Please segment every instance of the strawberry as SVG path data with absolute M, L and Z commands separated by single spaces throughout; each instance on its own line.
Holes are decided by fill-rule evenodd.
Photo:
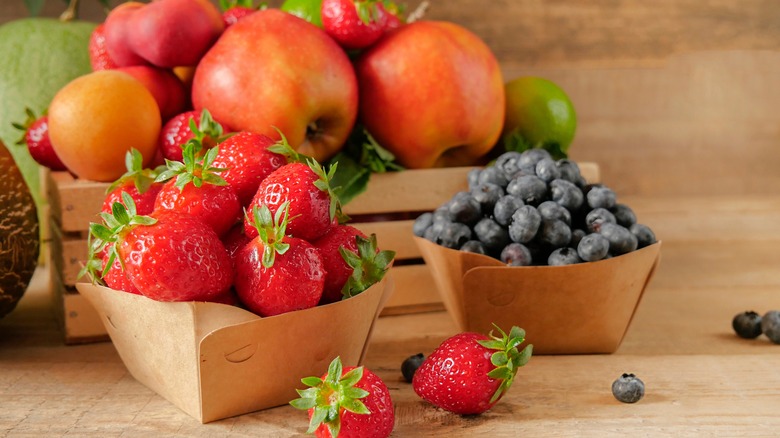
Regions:
M 115 257 L 110 267 L 105 271 L 105 265 L 109 261 L 110 255 L 106 253 L 102 258 L 102 262 L 101 264 L 104 270 L 102 278 L 106 285 L 112 289 L 123 291 L 134 294 L 141 295 L 141 293 L 132 282 L 126 272 L 123 268 L 120 259 Z
M 219 0 L 220 6 L 222 12 L 222 18 L 226 29 L 237 22 L 239 20 L 256 11 L 261 8 L 266 8 L 262 3 L 260 7 L 253 6 L 253 0 Z
M 251 221 L 256 229 L 257 236 L 240 250 L 235 260 L 236 266 L 236 274 L 235 289 L 241 301 L 253 312 L 261 316 L 270 316 L 313 307 L 317 305 L 322 295 L 325 274 L 319 252 L 307 241 L 285 235 L 286 229 L 289 222 L 289 202 L 284 202 L 273 216 L 267 206 L 253 207 Z
M 93 71 L 112 69 L 118 68 L 119 66 L 110 56 L 106 47 L 105 24 L 103 23 L 97 25 L 91 34 L 88 45 L 88 49 L 91 67 Z
M 248 205 L 257 191 L 261 181 L 277 169 L 287 163 L 284 156 L 271 152 L 268 148 L 276 143 L 273 139 L 264 135 L 247 132 L 240 132 L 223 141 L 219 146 L 219 151 L 214 160 L 214 166 L 226 169 L 221 175 L 235 190 L 242 205 Z
M 248 243 L 252 240 L 244 232 L 243 223 L 239 222 L 232 227 L 221 239 L 235 267 L 235 260 L 240 250 Z
M 327 373 L 320 378 L 308 377 L 300 380 L 310 388 L 296 391 L 301 397 L 290 402 L 293 407 L 308 411 L 310 421 L 307 433 L 315 433 L 317 437 L 324 438 L 336 437 L 345 438 L 381 438 L 388 437 L 394 428 L 395 416 L 393 403 L 387 386 L 376 374 L 364 367 L 343 366 L 339 356 L 330 363 Z
M 376 243 L 376 235 L 372 235 L 370 239 L 357 229 L 350 225 L 336 225 L 331 227 L 327 233 L 313 243 L 322 255 L 326 273 L 322 304 L 330 303 L 356 295 L 382 279 L 395 255 L 393 251 L 378 251 Z
M 24 132 L 23 136 L 15 143 L 21 145 L 26 145 L 30 154 L 35 161 L 41 165 L 55 171 L 68 170 L 57 155 L 52 146 L 49 135 L 48 117 L 45 113 L 40 117 L 36 117 L 32 110 L 26 108 L 26 119 L 24 123 L 11 123 L 14 127 Z
M 254 206 L 267 206 L 274 215 L 284 203 L 289 202 L 290 214 L 292 218 L 287 228 L 290 235 L 309 241 L 313 241 L 326 233 L 333 223 L 334 218 L 341 216 L 340 204 L 330 185 L 330 181 L 335 173 L 336 166 L 332 166 L 330 170 L 326 173 L 322 166 L 314 160 L 308 159 L 308 165 L 298 162 L 286 164 L 273 172 L 263 180 L 249 206 L 250 211 Z M 257 232 L 250 218 L 244 222 L 246 234 L 251 237 L 257 236 Z
M 234 189 L 222 178 L 218 175 L 223 169 L 212 166 L 214 160 L 219 151 L 219 147 L 215 147 L 207 151 L 203 157 L 198 158 L 197 155 L 200 150 L 200 144 L 195 140 L 190 140 L 185 146 L 183 154 L 183 162 L 173 161 L 167 161 L 168 168 L 157 177 L 156 182 L 167 181 L 160 190 L 155 201 L 154 211 L 170 210 L 182 212 L 197 217 L 212 228 L 220 236 L 225 235 L 233 225 L 241 220 L 241 205 Z
M 532 353 L 532 345 L 528 345 L 520 352 L 516 348 L 525 341 L 525 331 L 513 326 L 508 335 L 496 326 L 501 336 L 494 336 L 492 330 L 489 337 L 483 334 L 470 332 L 458 334 L 447 339 L 426 359 L 415 373 L 412 382 L 414 391 L 425 400 L 443 409 L 462 415 L 479 414 L 488 410 L 498 402 L 513 382 L 518 369 L 529 361 Z
M 213 119 L 207 110 L 201 111 L 190 111 L 176 115 L 169 119 L 161 129 L 158 144 L 164 158 L 173 161 L 182 161 L 182 150 L 185 143 L 191 139 L 195 139 L 199 141 L 205 149 L 209 149 L 219 143 L 222 139 L 224 127 Z
M 323 28 L 339 45 L 348 50 L 367 48 L 376 42 L 384 32 L 386 17 L 387 13 L 378 0 L 322 0 L 321 12 Z
M 128 193 L 133 199 L 136 205 L 137 213 L 141 215 L 148 215 L 153 211 L 156 198 L 163 184 L 155 181 L 155 179 L 159 174 L 158 170 L 146 169 L 143 168 L 143 158 L 139 151 L 132 149 L 126 153 L 125 161 L 127 172 L 108 187 L 106 196 L 103 202 L 101 211 L 105 213 L 112 213 L 112 205 L 116 202 L 121 202 L 122 193 Z
M 88 267 L 93 267 L 97 255 L 105 252 L 106 258 L 102 274 L 104 278 L 117 258 L 132 283 L 144 296 L 160 301 L 209 301 L 229 291 L 233 280 L 233 270 L 226 250 L 216 234 L 209 226 L 194 216 L 174 211 L 158 211 L 149 216 L 138 215 L 134 202 L 128 194 L 123 193 L 122 202 L 113 203 L 112 214 L 101 213 L 102 223 L 90 223 L 90 233 L 94 240 L 90 240 Z

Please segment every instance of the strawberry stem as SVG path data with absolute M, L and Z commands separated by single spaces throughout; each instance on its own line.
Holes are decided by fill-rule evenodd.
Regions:
M 328 372 L 324 380 L 317 377 L 308 377 L 301 380 L 303 384 L 310 387 L 304 390 L 296 390 L 301 397 L 293 400 L 289 404 L 298 409 L 305 410 L 314 409 L 307 433 L 312 433 L 318 429 L 320 425 L 324 423 L 328 429 L 332 437 L 337 437 L 340 430 L 341 409 L 358 414 L 370 414 L 369 410 L 360 399 L 367 397 L 370 392 L 354 386 L 363 378 L 363 367 L 354 368 L 342 376 L 343 369 L 340 357 L 336 357 L 329 365 Z
M 518 351 L 517 347 L 525 341 L 525 331 L 517 326 L 513 326 L 508 335 L 496 325 L 493 325 L 501 336 L 494 336 L 492 330 L 489 335 L 491 339 L 478 341 L 479 344 L 489 349 L 499 350 L 491 355 L 491 363 L 496 367 L 488 373 L 488 376 L 494 379 L 503 380 L 491 398 L 490 403 L 495 402 L 506 392 L 513 382 L 519 368 L 527 364 L 531 357 L 533 348 L 532 344 L 528 344 L 522 351 Z
M 353 273 L 348 279 L 342 289 L 342 299 L 346 299 L 354 296 L 366 290 L 374 284 L 382 280 L 389 268 L 395 255 L 394 251 L 387 250 L 381 251 L 377 251 L 377 240 L 375 234 L 371 234 L 371 236 L 367 239 L 357 235 L 356 240 L 358 250 L 357 254 L 341 246 L 339 249 L 340 254 L 347 264 L 353 269 Z
M 262 263 L 265 268 L 269 268 L 273 266 L 276 254 L 282 255 L 288 251 L 290 247 L 289 243 L 285 242 L 285 235 L 287 226 L 292 219 L 289 216 L 289 201 L 285 201 L 279 208 L 274 216 L 267 205 L 253 206 L 252 213 L 251 222 L 258 232 L 259 237 L 263 243 L 263 248 Z
M 126 172 L 115 181 L 107 188 L 106 193 L 109 193 L 117 188 L 127 181 L 132 181 L 138 192 L 142 194 L 148 190 L 164 167 L 160 167 L 156 169 L 143 169 L 143 155 L 137 150 L 133 148 L 126 153 L 125 160 Z
M 181 190 L 188 184 L 192 183 L 196 187 L 200 187 L 205 183 L 221 186 L 227 185 L 227 183 L 218 173 L 228 169 L 211 166 L 216 158 L 220 148 L 217 146 L 210 148 L 206 152 L 200 159 L 199 154 L 203 146 L 201 142 L 196 139 L 190 139 L 183 147 L 183 162 L 174 161 L 166 159 L 166 165 L 167 169 L 159 174 L 155 180 L 157 182 L 165 182 L 176 176 L 175 186 Z

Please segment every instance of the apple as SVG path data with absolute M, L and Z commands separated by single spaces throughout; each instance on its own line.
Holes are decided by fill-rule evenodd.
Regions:
M 320 28 L 298 17 L 277 9 L 266 9 L 249 15 L 228 28 L 202 59 L 196 69 L 192 86 L 192 102 L 196 110 L 208 109 L 214 117 L 235 130 L 246 130 L 279 139 L 277 128 L 283 133 L 293 148 L 320 161 L 327 160 L 341 149 L 352 129 L 357 116 L 358 94 L 355 73 L 345 52 Z
M 112 9 L 106 18 L 104 25 L 105 46 L 109 57 L 113 60 L 116 65 L 120 67 L 149 64 L 146 60 L 134 52 L 129 43 L 134 37 L 129 27 L 130 19 L 135 16 L 135 13 L 146 6 L 144 3 L 131 1 L 123 3 Z
M 117 68 L 117 70 L 122 71 L 129 74 L 141 82 L 151 93 L 158 105 L 163 122 L 178 114 L 182 113 L 187 109 L 189 101 L 188 93 L 185 84 L 171 70 L 159 68 L 151 66 L 131 66 Z
M 493 148 L 502 131 L 505 111 L 504 81 L 499 64 L 489 47 L 477 36 L 465 28 L 453 23 L 437 21 L 417 21 L 390 32 L 357 59 L 355 67 L 359 85 L 359 119 L 380 144 L 395 154 L 397 161 L 407 168 L 424 168 L 475 164 Z

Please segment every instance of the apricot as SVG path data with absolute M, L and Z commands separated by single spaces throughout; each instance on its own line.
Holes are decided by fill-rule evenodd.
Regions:
M 160 111 L 154 97 L 141 82 L 124 72 L 113 70 L 95 71 L 77 78 L 70 82 L 55 95 L 49 107 L 49 133 L 53 148 L 67 168 L 79 178 L 105 182 L 114 181 L 125 172 L 125 154 L 132 148 L 138 149 L 144 159 L 144 167 L 148 166 L 154 158 L 161 125 Z

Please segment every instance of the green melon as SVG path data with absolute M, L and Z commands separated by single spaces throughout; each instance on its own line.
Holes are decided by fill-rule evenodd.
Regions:
M 88 50 L 89 38 L 96 24 L 82 21 L 64 22 L 50 18 L 27 18 L 9 22 L 0 26 L 0 140 L 7 145 L 31 191 L 33 197 L 39 206 L 42 200 L 39 191 L 38 165 L 31 157 L 25 147 L 14 144 L 22 134 L 12 126 L 12 122 L 23 122 L 25 118 L 25 108 L 29 106 L 37 115 L 46 109 L 57 91 L 73 79 L 91 71 Z
M 35 204 L 18 168 L 6 147 L 0 141 L 0 202 L 0 319 L 12 311 L 26 290 L 35 270 L 39 253 L 39 227 Z

